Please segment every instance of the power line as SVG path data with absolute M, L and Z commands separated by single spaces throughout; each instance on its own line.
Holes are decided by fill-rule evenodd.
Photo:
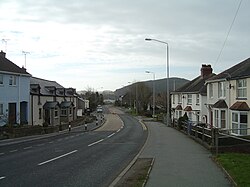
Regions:
M 243 0 L 240 0 L 239 5 L 238 3 L 238 8 L 237 9 L 234 17 L 230 26 L 227 34 L 221 49 L 214 65 L 215 66 L 218 62 L 221 56 L 222 52 L 224 48 L 230 33 L 235 21 L 239 11 L 241 5 Z

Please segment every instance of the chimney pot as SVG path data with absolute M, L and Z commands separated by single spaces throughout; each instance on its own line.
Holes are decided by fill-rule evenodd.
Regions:
M 0 55 L 1 56 L 5 58 L 6 57 L 6 53 L 1 50 Z
M 207 64 L 202 64 L 201 71 L 201 77 L 203 78 L 210 75 L 211 74 L 212 74 L 213 69 L 212 69 L 210 64 L 206 65 Z

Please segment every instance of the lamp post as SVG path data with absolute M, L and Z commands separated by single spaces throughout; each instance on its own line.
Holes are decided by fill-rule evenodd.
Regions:
M 153 74 L 153 119 L 155 116 L 155 73 L 150 71 L 146 71 L 144 72 Z
M 166 118 L 167 116 L 166 123 L 167 121 L 167 126 L 170 126 L 170 113 L 169 98 L 170 93 L 169 88 L 169 44 L 167 42 L 155 39 L 147 38 L 144 40 L 149 41 L 153 41 L 164 44 L 165 46 L 166 44 L 166 72 L 167 82 L 166 86 L 167 94 L 166 93 L 167 97 L 167 101 L 166 105 L 167 113 Z

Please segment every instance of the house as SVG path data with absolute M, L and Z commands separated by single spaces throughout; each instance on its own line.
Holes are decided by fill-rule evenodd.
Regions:
M 32 125 L 53 125 L 53 126 L 71 122 L 76 119 L 76 112 L 77 100 L 76 93 L 75 89 L 71 88 L 65 88 L 56 82 L 38 78 L 31 77 L 30 82 L 30 97 L 31 119 Z
M 175 121 L 182 117 L 186 112 L 189 119 L 189 120 L 192 124 L 205 123 L 207 122 L 207 109 L 205 105 L 207 101 L 207 91 L 205 83 L 206 80 L 216 75 L 212 73 L 212 70 L 211 65 L 208 65 L 202 64 L 200 76 L 197 77 L 191 81 L 185 84 L 174 92 L 171 92 L 172 117 L 172 120 Z
M 29 124 L 29 112 L 30 108 L 29 97 L 29 93 L 30 79 L 31 75 L 27 72 L 25 68 L 21 68 L 6 58 L 6 54 L 2 50 L 0 53 L 0 126 L 7 124 L 13 125 L 16 124 Z
M 250 75 L 250 58 L 249 58 L 211 78 L 206 81 L 208 95 L 207 99 L 208 117 L 208 121 L 211 125 L 221 129 L 228 130 L 229 133 L 236 135 L 245 135 L 250 134 L 250 129 L 246 130 L 250 127 Z

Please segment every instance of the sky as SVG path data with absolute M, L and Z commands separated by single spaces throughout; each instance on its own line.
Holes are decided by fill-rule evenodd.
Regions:
M 147 71 L 154 72 L 156 79 L 166 78 L 166 45 L 152 41 L 145 41 L 145 38 L 157 39 L 168 43 L 169 51 L 170 77 L 177 77 L 191 80 L 200 75 L 201 64 L 211 64 L 214 73 L 218 73 L 250 57 L 250 11 L 250 1 L 243 0 L 220 57 L 218 57 L 241 0 L 156 0 L 63 0 L 44 0 L 40 1 L 28 0 L 0 0 L 0 36 L 1 42 L 0 49 L 6 52 L 6 57 L 17 65 L 21 67 L 26 65 L 27 70 L 32 76 L 55 81 L 65 87 L 72 87 L 79 91 L 91 88 L 97 91 L 108 90 L 115 90 L 137 81 L 153 80 L 153 76 L 144 72 Z M 23 51 L 27 52 L 26 57 L 26 63 Z

